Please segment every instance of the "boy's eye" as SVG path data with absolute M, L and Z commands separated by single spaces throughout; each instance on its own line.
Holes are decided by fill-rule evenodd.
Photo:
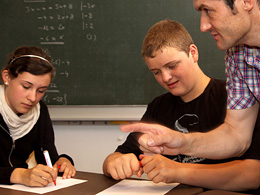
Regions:
M 152 73 L 155 75 L 159 74 L 159 71 L 153 71 Z

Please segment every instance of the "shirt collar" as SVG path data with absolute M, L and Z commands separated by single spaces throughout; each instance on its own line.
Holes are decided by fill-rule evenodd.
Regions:
M 245 45 L 237 45 L 227 50 L 226 53 L 227 56 L 232 57 L 232 56 L 236 58 L 237 59 L 241 58 L 243 55 L 243 57 L 247 64 L 252 65 L 254 65 L 256 62 L 256 60 L 259 64 L 260 58 L 260 48 L 258 47 L 252 47 Z

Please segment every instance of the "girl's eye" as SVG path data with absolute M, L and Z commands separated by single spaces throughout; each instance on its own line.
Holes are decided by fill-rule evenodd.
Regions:
M 45 93 L 46 90 L 38 90 L 39 93 Z
M 29 89 L 31 87 L 23 85 L 24 90 L 25 89 Z

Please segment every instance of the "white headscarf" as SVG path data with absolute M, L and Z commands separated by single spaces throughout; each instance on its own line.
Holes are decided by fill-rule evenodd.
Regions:
M 0 85 L 0 112 L 3 117 L 3 118 L 9 129 L 11 137 L 12 137 L 14 141 L 24 136 L 29 133 L 38 120 L 40 113 L 40 105 L 38 102 L 36 106 L 35 106 L 27 113 L 20 116 L 19 116 L 15 113 L 13 111 L 8 105 L 5 99 L 5 89 L 4 85 Z

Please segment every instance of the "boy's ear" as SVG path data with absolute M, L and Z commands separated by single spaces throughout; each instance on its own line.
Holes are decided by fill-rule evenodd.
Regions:
M 194 63 L 198 62 L 198 51 L 197 47 L 193 44 L 191 44 L 190 47 L 190 54 L 193 59 Z

